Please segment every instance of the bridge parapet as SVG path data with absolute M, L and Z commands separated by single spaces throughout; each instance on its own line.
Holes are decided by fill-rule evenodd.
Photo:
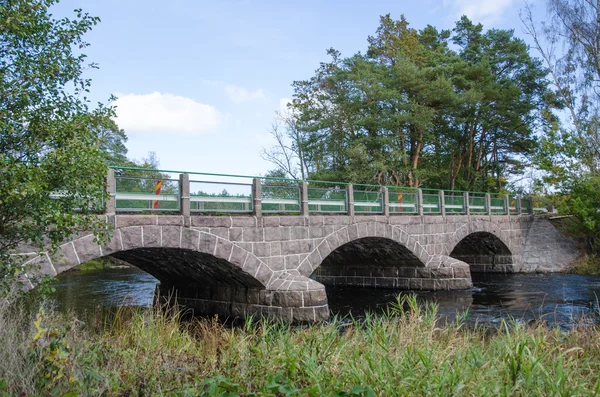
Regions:
M 523 213 L 532 213 L 534 208 L 530 199 L 524 200 L 520 197 L 488 193 L 439 190 L 312 180 L 301 181 L 292 179 L 174 171 L 152 170 L 122 167 L 109 170 L 107 178 L 110 199 L 106 201 L 106 214 L 130 212 L 180 213 L 185 217 L 184 222 L 192 214 L 251 214 L 259 217 L 268 214 L 295 214 L 299 215 L 334 214 L 359 215 L 363 214 L 396 215 L 519 215 Z M 147 172 L 149 176 L 124 176 L 121 171 Z M 162 173 L 179 173 L 179 179 L 165 178 Z

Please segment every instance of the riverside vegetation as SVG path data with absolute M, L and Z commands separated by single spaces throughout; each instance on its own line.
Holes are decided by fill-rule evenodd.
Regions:
M 596 325 L 580 325 L 567 332 L 538 323 L 531 325 L 503 322 L 496 329 L 466 328 L 463 322 L 467 313 L 459 314 L 455 322 L 440 325 L 434 304 L 419 305 L 415 296 L 403 296 L 382 316 L 367 315 L 363 320 L 337 320 L 310 327 L 296 327 L 277 322 L 247 320 L 241 327 L 226 327 L 217 319 L 185 321 L 175 312 L 122 308 L 108 317 L 98 316 L 84 323 L 71 316 L 61 317 L 44 308 L 32 315 L 14 315 L 15 308 L 3 308 L 0 319 L 0 396 L 43 396 L 64 395 L 143 396 L 156 395 L 189 396 L 215 395 L 228 396 L 297 396 L 488 395 L 600 395 L 600 331 Z

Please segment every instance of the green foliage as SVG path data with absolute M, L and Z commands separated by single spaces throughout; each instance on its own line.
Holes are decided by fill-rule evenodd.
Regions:
M 411 28 L 404 17 L 396 21 L 388 15 L 382 17 L 375 35 L 368 38 L 369 46 L 366 54 L 358 53 L 345 59 L 334 49 L 328 50 L 332 61 L 322 64 L 310 80 L 293 82 L 295 93 L 289 116 L 295 119 L 289 138 L 293 140 L 294 155 L 301 158 L 299 163 L 310 172 L 310 179 L 333 180 L 347 180 L 355 183 L 388 184 L 469 190 L 502 191 L 511 175 L 520 174 L 536 148 L 535 134 L 550 122 L 545 116 L 554 105 L 548 98 L 546 72 L 537 60 L 530 56 L 526 43 L 514 36 L 512 31 L 492 29 L 487 31 L 463 17 L 452 31 L 439 31 L 431 25 L 420 31 Z M 284 161 L 273 161 L 281 167 Z
M 569 224 L 570 231 L 575 234 L 584 238 L 588 249 L 592 252 L 597 252 L 600 248 L 598 237 L 600 233 L 600 176 L 595 176 L 589 175 L 570 184 L 567 197 L 559 211 L 565 214 L 572 215 L 575 221 Z
M 116 145 L 120 138 L 113 139 L 111 144 L 99 132 L 109 129 L 116 133 L 116 126 L 108 121 L 113 115 L 113 109 L 101 105 L 91 109 L 86 96 L 90 87 L 90 80 L 83 77 L 83 70 L 97 66 L 87 62 L 85 54 L 81 52 L 89 45 L 82 37 L 100 20 L 77 9 L 73 18 L 54 19 L 49 10 L 56 0 L 1 0 L 0 5 L 0 297 L 5 295 L 23 269 L 19 258 L 8 256 L 20 243 L 29 243 L 41 250 L 53 251 L 63 241 L 78 230 L 92 230 L 99 239 L 108 237 L 107 229 L 93 213 L 102 207 L 107 156 L 103 148 Z

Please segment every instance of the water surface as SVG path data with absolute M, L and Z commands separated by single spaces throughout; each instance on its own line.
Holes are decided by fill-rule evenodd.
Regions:
M 435 302 L 438 306 L 440 315 L 451 320 L 455 318 L 457 313 L 468 313 L 467 320 L 470 324 L 497 324 L 502 319 L 511 318 L 526 322 L 541 319 L 553 326 L 569 327 L 580 321 L 582 317 L 598 319 L 600 294 L 600 277 L 563 274 L 473 274 L 474 287 L 468 290 L 427 292 L 415 291 L 419 300 Z M 74 311 L 80 315 L 104 307 L 133 306 L 152 306 L 157 279 L 136 268 L 122 268 L 62 273 L 57 278 L 54 300 L 59 311 Z M 327 291 L 330 308 L 333 314 L 363 316 L 365 311 L 383 312 L 396 298 L 400 291 L 352 287 L 328 287 Z

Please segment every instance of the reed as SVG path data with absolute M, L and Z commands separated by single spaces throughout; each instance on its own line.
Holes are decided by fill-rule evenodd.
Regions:
M 397 395 L 511 395 L 534 396 L 598 395 L 600 391 L 600 330 L 594 325 L 576 326 L 569 333 L 538 323 L 529 326 L 514 322 L 502 322 L 498 328 L 466 327 L 463 322 L 465 314 L 459 313 L 455 322 L 439 324 L 436 305 L 420 306 L 414 296 L 404 296 L 383 315 L 367 315 L 362 319 L 335 318 L 328 323 L 299 327 L 275 321 L 248 319 L 241 326 L 227 327 L 217 318 L 186 321 L 175 311 L 122 309 L 96 324 L 80 324 L 71 317 L 59 316 L 46 310 L 29 321 L 1 323 L 0 341 L 15 345 L 0 352 L 0 374 L 6 395 L 65 395 L 145 396 L 154 395 L 182 396 L 213 395 L 245 396 L 258 395 L 338 396 Z M 6 369 L 11 365 L 27 375 L 27 384 L 15 382 L 15 374 Z

